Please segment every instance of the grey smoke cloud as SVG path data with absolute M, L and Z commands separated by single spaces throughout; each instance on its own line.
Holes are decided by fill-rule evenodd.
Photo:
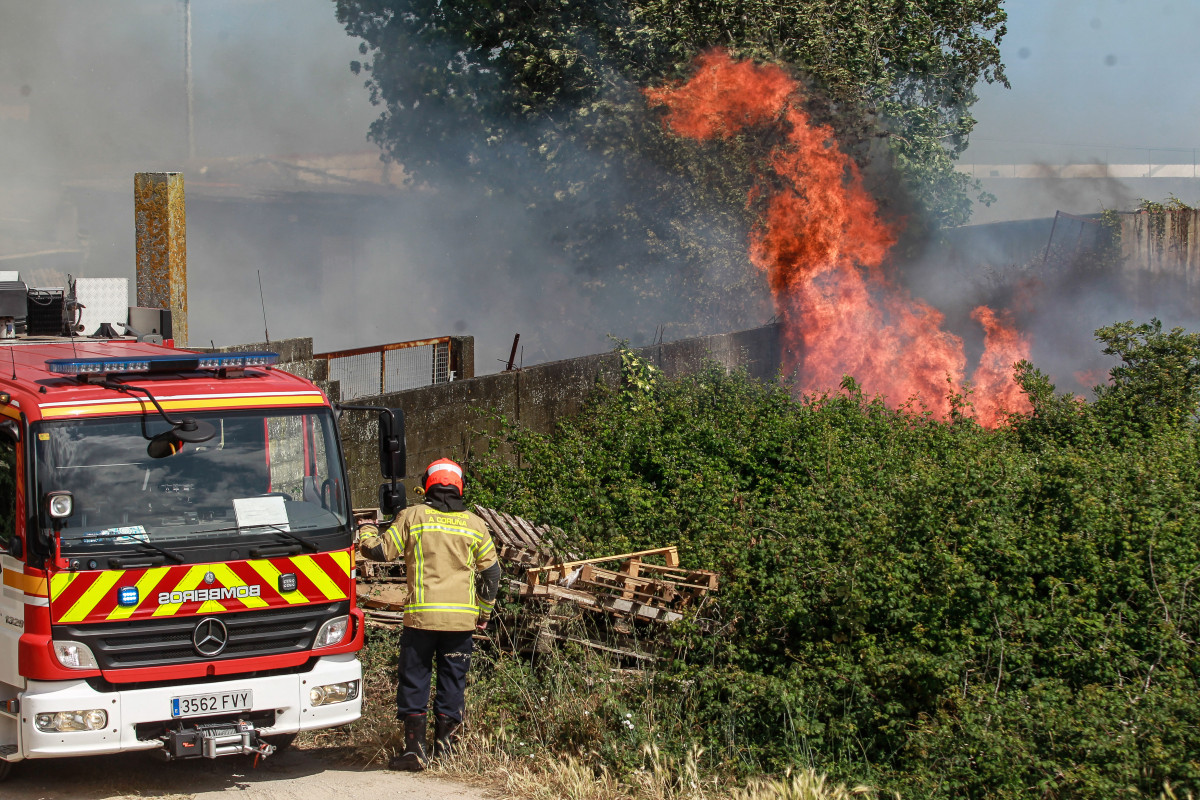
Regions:
M 187 124 L 184 67 L 184 3 L 179 0 L 0 0 L 0 255 L 65 250 L 60 256 L 26 260 L 34 277 L 55 274 L 133 276 L 132 176 L 135 171 L 183 171 L 188 189 L 189 322 L 192 344 L 229 343 L 312 335 L 318 352 L 462 332 L 475 336 L 478 371 L 494 371 L 508 355 L 514 333 L 520 333 L 526 363 L 608 349 L 607 333 L 646 343 L 659 323 L 668 326 L 667 337 L 696 331 L 669 327 L 688 312 L 670 291 L 663 291 L 656 320 L 630 328 L 626 298 L 616 292 L 580 293 L 572 265 L 564 265 L 547 234 L 511 203 L 491 201 L 472 188 L 440 183 L 436 188 L 383 192 L 376 187 L 321 196 L 255 185 L 257 173 L 283 170 L 270 160 L 231 171 L 214 159 L 319 155 L 379 152 L 366 133 L 382 109 L 371 105 L 362 78 L 349 71 L 360 44 L 339 26 L 331 0 L 191 0 L 195 163 L 187 163 Z M 771 311 L 762 307 L 754 317 L 711 316 L 712 331 L 764 323 Z
M 454 333 L 475 335 L 479 371 L 497 370 L 519 331 L 527 363 L 606 349 L 608 332 L 646 342 L 656 326 L 622 327 L 627 309 L 620 294 L 581 294 L 571 269 L 518 207 L 489 201 L 467 186 L 395 193 L 388 199 L 349 194 L 314 203 L 294 195 L 217 198 L 219 175 L 185 171 L 189 190 L 190 324 L 194 343 L 259 341 L 268 326 L 272 337 L 312 336 L 319 351 Z M 133 276 L 132 172 L 181 169 L 187 156 L 183 2 L 175 0 L 0 0 L 0 255 L 59 249 L 74 253 L 35 264 L 66 264 L 78 274 Z M 1187 159 L 1195 107 L 1180 86 L 1195 64 L 1200 8 L 1191 3 L 1009 0 L 1010 32 L 1002 46 L 1013 90 L 981 87 L 976 131 L 965 162 L 1130 160 L 1156 147 L 1159 158 Z M 347 65 L 360 57 L 357 42 L 340 29 L 330 0 L 192 0 L 195 137 L 200 160 L 263 155 L 270 157 L 335 153 L 378 153 L 365 134 L 380 111 Z M 1127 208 L 1138 198 L 1175 196 L 1196 203 L 1195 183 L 985 181 L 1001 202 L 977 213 L 981 221 Z M 1073 312 L 1026 318 L 1035 339 L 1035 360 L 1066 376 L 1096 351 L 1090 331 L 1119 318 L 1146 318 L 1146 307 L 1128 308 L 1114 289 L 1067 283 L 1059 287 Z M 968 307 L 1020 273 L 1024 262 L 997 243 L 966 254 L 954 267 L 916 267 L 908 274 L 913 292 L 938 305 L 975 348 Z M 762 324 L 771 309 L 750 303 L 751 310 L 712 315 L 712 330 Z M 668 325 L 683 317 L 663 275 L 660 322 Z M 502 259 L 526 265 L 519 281 L 496 265 Z M 711 220 L 713 237 L 732 235 L 718 220 Z M 261 273 L 265 325 L 256 280 Z M 668 327 L 667 337 L 695 331 Z M 762 291 L 750 274 L 746 291 Z

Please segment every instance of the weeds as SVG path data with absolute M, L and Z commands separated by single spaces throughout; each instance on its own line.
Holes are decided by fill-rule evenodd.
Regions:
M 608 657 L 583 648 L 569 647 L 530 659 L 487 649 L 477 650 L 471 673 L 463 733 L 453 757 L 432 761 L 429 773 L 492 788 L 506 797 L 535 800 L 845 800 L 862 792 L 828 784 L 824 778 L 805 771 L 781 781 L 760 780 L 740 789 L 729 783 L 729 774 L 694 741 L 686 741 L 679 695 L 658 685 L 651 674 L 619 669 Z M 342 747 L 352 761 L 362 767 L 384 765 L 404 744 L 394 715 L 395 659 L 399 631 L 371 629 L 361 657 L 364 669 L 364 715 L 357 723 L 335 732 L 324 732 L 317 744 Z

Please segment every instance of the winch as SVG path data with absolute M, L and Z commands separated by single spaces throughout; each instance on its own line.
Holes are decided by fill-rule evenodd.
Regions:
M 275 751 L 276 747 L 262 739 L 253 724 L 238 720 L 231 722 L 201 723 L 190 727 L 167 731 L 161 738 L 164 743 L 164 753 L 168 760 L 198 758 L 215 758 L 226 755 L 255 755 L 266 757 Z

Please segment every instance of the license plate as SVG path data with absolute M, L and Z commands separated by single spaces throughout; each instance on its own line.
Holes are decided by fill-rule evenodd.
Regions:
M 171 717 L 176 718 L 247 711 L 252 708 L 252 692 L 247 690 L 216 693 L 171 698 Z

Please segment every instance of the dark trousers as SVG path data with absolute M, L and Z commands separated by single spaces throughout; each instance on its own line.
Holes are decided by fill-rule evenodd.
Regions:
M 406 627 L 401 634 L 398 673 L 397 707 L 399 720 L 410 714 L 425 714 L 427 709 L 430 689 L 432 667 L 436 659 L 437 675 L 434 711 L 461 723 L 466 683 L 473 646 L 473 631 L 446 631 L 424 630 Z

